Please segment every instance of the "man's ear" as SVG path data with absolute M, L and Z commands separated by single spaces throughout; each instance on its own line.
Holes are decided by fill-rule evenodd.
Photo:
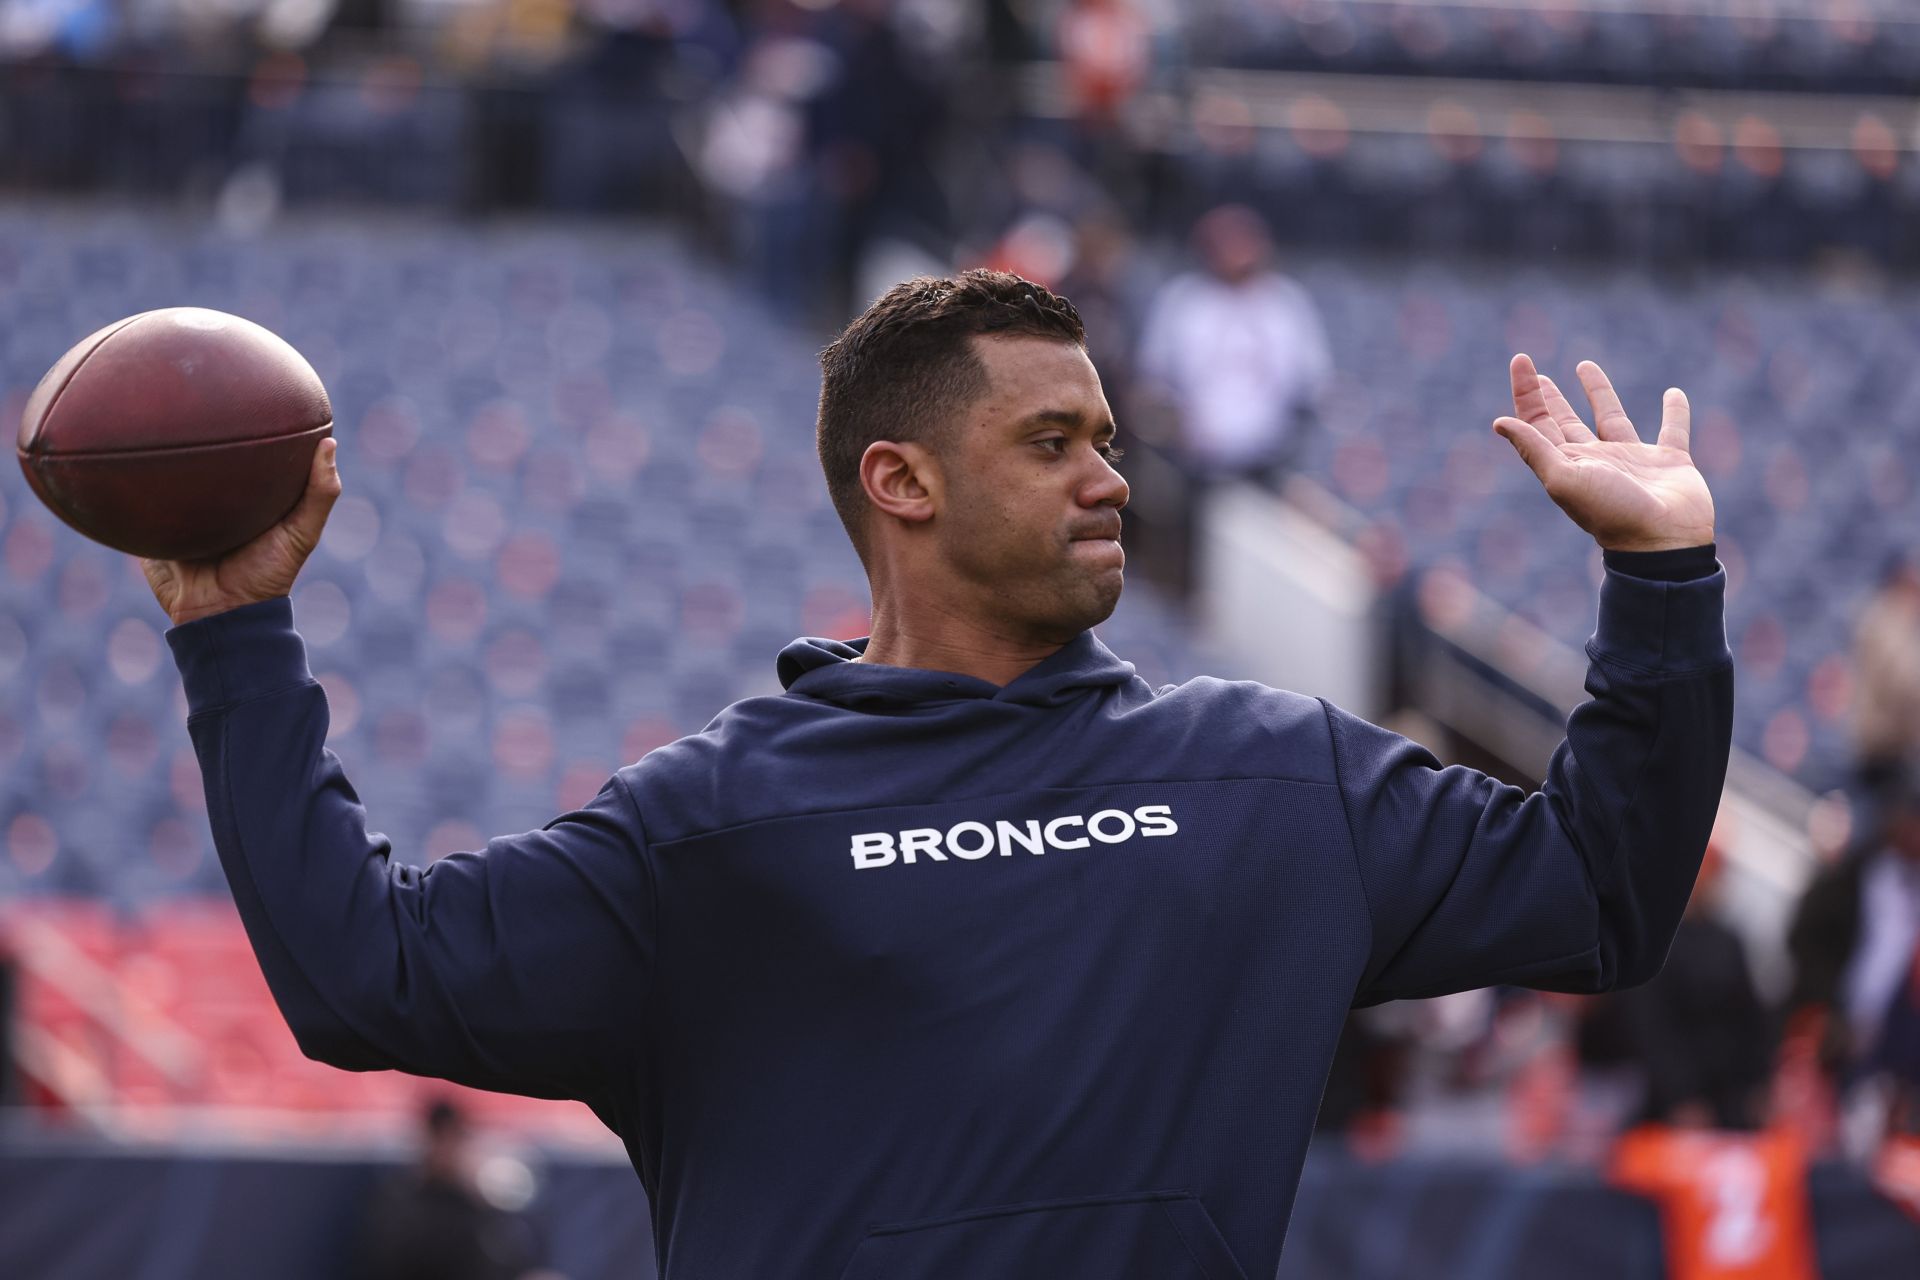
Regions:
M 930 520 L 936 512 L 941 479 L 932 451 L 917 442 L 876 441 L 867 447 L 860 462 L 859 476 L 868 501 L 879 512 L 914 524 Z

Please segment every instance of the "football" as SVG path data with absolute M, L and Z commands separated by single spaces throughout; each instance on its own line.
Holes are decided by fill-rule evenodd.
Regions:
M 246 543 L 286 516 L 304 491 L 314 448 L 333 431 L 331 404 L 318 374 L 292 346 L 266 328 L 234 315 L 202 308 L 176 307 L 139 313 L 102 328 L 75 345 L 53 365 L 27 400 L 18 441 L 19 460 L 32 489 L 63 522 L 89 538 L 120 551 L 153 559 L 196 560 L 217 557 Z

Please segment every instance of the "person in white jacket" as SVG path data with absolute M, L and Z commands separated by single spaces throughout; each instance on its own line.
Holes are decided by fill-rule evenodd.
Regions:
M 1272 243 L 1263 219 L 1244 205 L 1227 205 L 1205 214 L 1192 234 L 1203 267 L 1168 281 L 1152 303 L 1143 334 L 1138 370 L 1147 388 L 1173 410 L 1175 460 L 1192 478 L 1205 480 L 1284 469 L 1291 464 L 1332 374 L 1332 359 L 1319 312 L 1304 287 L 1271 267 Z

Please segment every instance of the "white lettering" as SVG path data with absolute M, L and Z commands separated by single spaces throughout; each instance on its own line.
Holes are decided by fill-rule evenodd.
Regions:
M 1140 824 L 1140 834 L 1144 837 L 1159 837 L 1177 834 L 1178 827 L 1171 817 L 1171 805 L 1149 805 L 1134 810 L 1134 816 Z
M 850 852 L 855 869 L 915 864 L 921 861 L 944 862 L 954 859 L 979 862 L 997 851 L 1003 857 L 1011 857 L 1016 847 L 1036 856 L 1055 850 L 1090 849 L 1094 842 L 1115 846 L 1139 837 L 1156 838 L 1180 833 L 1170 804 L 1152 804 L 1129 809 L 1107 808 L 1088 815 L 1068 814 L 1047 820 L 1033 819 L 963 820 L 945 829 L 913 828 L 897 832 L 866 832 L 851 836 Z
M 1090 841 L 1083 837 L 1073 840 L 1066 840 L 1057 834 L 1059 829 L 1068 825 L 1085 827 L 1085 820 L 1078 816 L 1064 816 L 1048 822 L 1043 830 L 1047 843 L 1058 849 L 1075 849 L 1089 847 Z
M 852 839 L 851 855 L 856 869 L 863 869 L 885 866 L 893 862 L 896 856 L 892 834 L 885 832 L 855 834 Z
M 996 820 L 999 852 L 1003 856 L 1011 856 L 1013 844 L 1018 843 L 1031 854 L 1043 855 L 1046 851 L 1039 820 L 1027 820 L 1024 829 L 1006 820 Z
M 940 850 L 941 832 L 936 829 L 910 829 L 900 832 L 900 852 L 902 861 L 906 864 L 914 864 L 916 853 L 924 853 L 934 860 L 945 861 L 947 856 Z
M 995 844 L 994 832 L 984 824 L 976 821 L 963 821 L 950 828 L 946 834 L 946 846 L 956 857 L 972 860 L 987 856 L 993 851 Z M 962 836 L 977 832 L 981 842 L 977 847 L 970 849 L 962 846 Z

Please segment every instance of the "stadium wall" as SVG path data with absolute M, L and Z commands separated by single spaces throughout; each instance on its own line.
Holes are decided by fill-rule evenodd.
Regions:
M 1254 485 L 1242 484 L 1226 488 L 1208 500 L 1200 514 L 1198 552 L 1201 615 L 1205 630 L 1240 677 L 1325 698 L 1361 717 L 1374 721 L 1391 709 L 1385 705 L 1383 634 L 1377 616 L 1378 599 L 1363 557 L 1348 543 L 1295 508 Z

